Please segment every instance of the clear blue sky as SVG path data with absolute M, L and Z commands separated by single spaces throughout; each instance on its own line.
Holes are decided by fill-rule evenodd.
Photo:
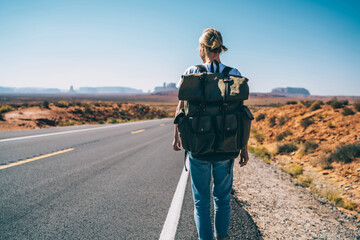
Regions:
M 164 82 L 177 82 L 186 68 L 192 65 L 201 63 L 198 53 L 198 39 L 204 28 L 213 27 L 221 31 L 224 39 L 224 44 L 230 50 L 222 54 L 221 59 L 223 63 L 239 69 L 242 74 L 250 79 L 250 87 L 252 92 L 267 92 L 276 87 L 306 87 L 313 95 L 360 95 L 360 2 L 347 0 L 289 0 L 205 1 L 96 1 L 86 0 L 82 1 L 48 0 L 40 1 L 0 0 L 0 86 L 19 87 L 53 87 L 67 89 L 72 85 L 76 88 L 83 86 L 128 86 L 146 91 L 160 85 Z

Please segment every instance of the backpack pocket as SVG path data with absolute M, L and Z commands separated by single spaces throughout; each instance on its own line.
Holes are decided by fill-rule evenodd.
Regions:
M 238 130 L 238 122 L 236 114 L 228 114 L 224 117 L 223 115 L 219 115 L 215 117 L 216 121 L 217 131 L 217 137 L 218 139 L 217 144 L 214 149 L 218 152 L 234 152 L 238 151 L 238 136 L 237 138 Z
M 190 145 L 191 153 L 195 155 L 209 153 L 213 151 L 213 147 L 215 140 L 215 133 L 213 127 L 212 120 L 211 116 L 195 116 L 191 117 L 191 115 L 188 119 L 189 123 L 188 126 L 190 127 L 190 131 L 186 131 L 190 134 L 188 134 L 189 138 L 188 138 Z
M 175 117 L 174 124 L 179 124 L 177 125 L 179 136 L 180 137 L 182 146 L 185 150 L 190 151 L 189 142 L 189 140 L 188 140 L 190 137 L 188 131 L 188 120 L 186 116 L 185 117 L 184 109 L 181 109 L 180 113 Z
M 251 124 L 251 122 L 254 118 L 250 110 L 247 106 L 242 106 L 240 111 L 238 113 L 238 122 L 239 126 L 238 133 L 238 145 L 239 149 L 242 149 L 247 143 L 249 139 Z

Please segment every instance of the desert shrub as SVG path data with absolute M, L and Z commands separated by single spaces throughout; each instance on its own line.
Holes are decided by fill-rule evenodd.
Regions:
M 321 108 L 321 105 L 325 104 L 321 101 L 317 100 L 318 101 L 313 102 L 310 107 L 310 110 L 313 111 Z
M 346 107 L 345 106 L 342 112 L 343 117 L 344 116 L 353 115 L 356 113 L 350 108 Z
M 123 116 L 127 115 L 126 114 L 126 112 L 127 111 L 124 110 L 120 111 L 120 115 Z
M 14 109 L 17 109 L 21 107 L 21 104 L 17 104 L 13 103 L 8 105 L 10 106 Z
M 258 131 L 256 130 L 258 129 L 251 129 L 251 137 L 255 138 L 257 142 L 262 143 L 264 141 L 264 137 L 262 133 Z
M 318 148 L 318 144 L 316 142 L 312 141 L 308 141 L 304 143 L 305 153 L 309 153 L 314 152 L 315 149 Z
M 76 108 L 70 112 L 73 112 L 71 113 L 78 114 L 82 114 L 80 115 L 84 114 L 83 110 L 80 108 Z
M 97 107 L 98 107 L 102 106 L 102 102 L 100 101 L 96 102 L 93 104 Z
M 323 189 L 317 188 L 316 185 L 312 184 L 310 187 L 311 191 L 319 195 L 328 199 L 332 204 L 337 206 L 342 207 L 349 210 L 353 210 L 356 208 L 356 204 L 354 202 L 346 200 L 341 196 L 340 196 L 338 192 L 332 188 L 327 187 Z
M 308 118 L 304 118 L 306 119 L 302 119 L 300 122 L 300 125 L 305 129 L 310 125 L 314 123 L 312 120 L 313 119 Z
M 327 191 L 326 190 L 325 195 L 333 204 L 338 205 L 342 205 L 344 200 L 343 199 L 342 197 L 333 191 Z
M 43 107 L 46 109 L 50 109 L 49 104 L 50 103 L 46 100 L 44 101 L 43 102 Z
M 350 200 L 351 201 L 345 201 L 342 205 L 343 208 L 350 210 L 355 210 L 357 206 L 354 202 Z
M 282 116 L 279 118 L 279 126 L 281 126 L 285 124 L 285 123 L 291 118 L 286 115 Z
M 106 123 L 102 120 L 100 120 L 99 119 L 98 124 L 104 124 Z
M 314 100 L 304 100 L 300 101 L 302 105 L 303 105 L 308 108 L 309 107 L 316 101 Z
M 312 141 L 308 141 L 306 142 L 302 145 L 302 146 L 299 151 L 299 154 L 301 157 L 309 153 L 314 152 L 314 151 L 318 146 L 318 144 L 316 142 Z
M 72 120 L 66 120 L 68 121 L 60 122 L 56 125 L 61 126 L 72 126 L 76 124 L 77 124 L 77 122 Z
M 31 102 L 32 103 L 28 103 L 28 107 L 38 107 L 39 105 L 39 103 Z
M 286 137 L 293 134 L 292 133 L 290 130 L 286 130 L 286 131 L 280 133 L 276 138 L 277 141 L 281 141 Z
M 113 124 L 120 122 L 116 119 L 111 117 L 107 119 L 107 122 Z
M 263 147 L 254 147 L 249 145 L 248 148 L 249 152 L 250 152 L 256 156 L 256 157 L 264 159 L 267 163 L 269 163 L 271 156 L 271 155 L 268 150 L 267 148 Z
M 28 103 L 25 103 L 21 104 L 20 108 L 23 109 L 30 107 L 29 106 L 29 104 Z
M 82 105 L 82 103 L 80 102 L 74 102 L 74 106 L 78 106 L 81 107 Z
M 334 153 L 330 154 L 329 159 L 329 161 L 333 161 L 340 162 L 348 163 L 354 161 L 356 157 L 357 158 L 360 157 L 360 143 L 354 143 L 352 144 L 345 145 L 343 146 L 339 146 L 335 149 Z
M 270 127 L 274 127 L 276 124 L 276 116 L 274 116 L 270 118 L 269 121 L 269 125 Z
M 344 101 L 338 100 L 336 97 L 334 98 L 333 99 L 326 102 L 326 104 L 331 106 L 335 109 L 342 108 L 346 105 L 348 105 L 348 100 L 342 100 Z
M 65 101 L 57 101 L 59 102 L 55 103 L 55 106 L 62 108 L 68 108 L 69 107 L 69 103 Z
M 272 103 L 268 105 L 271 107 L 280 107 L 284 105 L 281 103 Z
M 283 153 L 290 153 L 296 151 L 298 148 L 296 144 L 292 143 L 286 143 L 284 144 L 278 145 L 277 148 L 277 152 L 278 154 Z
M 354 103 L 354 108 L 355 106 L 356 111 L 360 112 L 360 101 L 356 101 L 358 102 Z
M 14 110 L 14 108 L 9 105 L 3 105 L 1 106 L 0 107 L 0 113 L 4 113 Z
M 260 113 L 256 118 L 256 120 L 257 122 L 262 120 L 265 119 L 266 115 L 264 113 Z
M 301 174 L 297 176 L 296 182 L 302 186 L 305 187 L 309 187 L 311 184 L 313 180 L 309 175 L 301 175 Z
M 0 112 L 0 121 L 5 121 L 4 117 L 2 112 Z
M 295 105 L 299 102 L 295 101 L 287 101 L 286 104 L 289 105 Z
M 93 114 L 94 113 L 92 109 L 89 105 L 85 105 L 85 113 L 88 114 Z
M 302 166 L 299 165 L 295 163 L 291 163 L 293 164 L 288 165 L 283 168 L 284 171 L 288 173 L 292 176 L 297 176 L 303 173 L 303 169 Z

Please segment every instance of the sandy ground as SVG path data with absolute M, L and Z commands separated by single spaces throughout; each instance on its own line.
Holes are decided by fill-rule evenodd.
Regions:
M 265 239 L 360 239 L 360 225 L 356 223 L 357 218 L 342 212 L 322 198 L 315 199 L 310 191 L 294 183 L 288 174 L 283 172 L 274 164 L 267 164 L 262 160 L 251 156 L 247 165 L 241 167 L 235 163 L 234 172 L 234 194 L 247 212 L 251 215 Z

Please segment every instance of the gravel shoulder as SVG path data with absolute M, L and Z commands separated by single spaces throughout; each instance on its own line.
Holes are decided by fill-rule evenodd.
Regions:
M 325 200 L 316 200 L 311 192 L 305 188 L 294 183 L 289 175 L 281 170 L 275 165 L 268 165 L 262 160 L 251 155 L 249 161 L 246 166 L 241 167 L 236 163 L 234 169 L 234 180 L 233 184 L 234 194 L 242 206 L 251 216 L 262 234 L 264 239 L 360 239 L 360 225 L 357 225 L 354 218 L 342 212 Z

